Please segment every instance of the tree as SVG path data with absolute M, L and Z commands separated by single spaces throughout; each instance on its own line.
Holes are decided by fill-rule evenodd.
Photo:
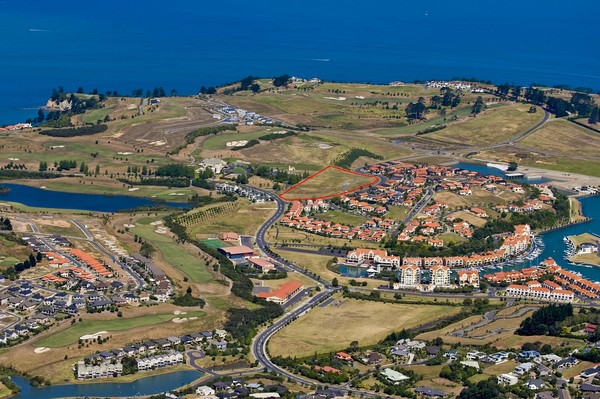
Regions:
M 140 254 L 145 257 L 150 259 L 155 252 L 156 251 L 154 247 L 150 244 L 146 242 L 143 242 L 141 245 L 140 250 Z
M 39 123 L 38 124 L 43 122 L 45 118 L 45 115 L 42 109 L 38 109 L 38 114 L 37 118 L 34 119 L 35 123 Z
M 332 285 L 333 287 L 337 287 L 339 286 L 339 282 L 337 278 L 334 278 L 332 281 Z
M 472 115 L 476 115 L 486 108 L 486 105 L 481 96 L 478 96 L 471 109 L 471 113 Z
M 578 116 L 582 117 L 583 116 L 589 116 L 594 108 L 595 103 L 593 99 L 590 95 L 583 93 L 579 93 L 575 93 L 574 92 L 570 101 L 574 108 L 577 112 Z
M 40 161 L 39 166 L 39 170 L 40 172 L 47 171 L 48 167 L 47 162 L 43 161 Z
M 260 92 L 260 85 L 256 83 L 255 83 L 250 86 L 250 90 L 254 93 L 256 93 Z
M 596 107 L 594 107 L 590 114 L 588 121 L 591 124 L 595 124 L 599 122 L 600 120 L 600 109 L 597 105 Z
M 520 97 L 522 91 L 521 86 L 513 86 L 511 90 L 512 94 L 518 99 L 518 97 Z
M 290 78 L 291 77 L 287 74 L 283 74 L 275 78 L 274 77 L 273 84 L 275 87 L 287 86 L 289 82 Z
M 508 83 L 503 83 L 505 84 L 498 85 L 496 88 L 497 93 L 501 95 L 502 96 L 507 96 L 511 87 Z

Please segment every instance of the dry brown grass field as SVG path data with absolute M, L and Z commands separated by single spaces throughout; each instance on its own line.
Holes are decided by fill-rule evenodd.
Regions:
M 393 331 L 410 328 L 460 311 L 460 307 L 453 307 L 434 305 L 414 305 L 392 304 L 346 299 L 336 296 L 336 301 L 324 307 L 318 307 L 281 330 L 272 339 L 269 345 L 270 353 L 275 356 L 305 356 L 315 353 L 322 353 L 344 349 L 353 341 L 358 341 L 360 345 L 369 345 L 377 342 Z
M 350 171 L 333 167 L 327 167 L 309 177 L 295 186 L 279 195 L 284 199 L 289 201 L 303 199 L 316 199 L 322 197 L 327 197 L 342 193 L 367 187 L 377 182 L 377 177 L 356 174 Z
M 543 116 L 543 112 L 533 113 L 528 113 L 530 106 L 523 104 L 513 104 L 513 105 L 490 109 L 475 117 L 469 117 L 462 122 L 453 124 L 445 129 L 422 136 L 428 139 L 437 140 L 460 145 L 481 146 L 487 146 L 506 141 L 508 141 L 522 133 L 542 120 Z
M 600 141 L 597 133 L 584 128 L 565 120 L 556 120 L 548 123 L 525 138 L 517 142 L 517 146 L 531 149 L 552 155 L 575 155 L 580 156 L 584 155 L 596 158 L 600 158 Z

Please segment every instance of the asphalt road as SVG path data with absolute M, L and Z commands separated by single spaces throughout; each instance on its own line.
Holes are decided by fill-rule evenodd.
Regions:
M 119 257 L 115 255 L 102 246 L 102 245 L 95 241 L 93 236 L 86 227 L 78 221 L 74 219 L 72 219 L 73 224 L 77 226 L 83 233 L 90 244 L 100 252 L 104 254 L 110 258 L 114 262 L 120 266 L 123 270 L 129 274 L 136 284 L 136 288 L 140 288 L 144 286 L 145 282 L 140 276 L 127 265 L 120 261 Z

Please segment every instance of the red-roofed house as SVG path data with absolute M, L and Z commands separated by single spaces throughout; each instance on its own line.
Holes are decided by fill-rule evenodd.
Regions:
M 290 299 L 297 294 L 304 288 L 302 283 L 298 281 L 292 281 L 282 284 L 278 289 L 268 292 L 262 292 L 257 295 L 260 298 L 267 299 L 265 300 L 277 303 L 281 305 L 286 303 Z

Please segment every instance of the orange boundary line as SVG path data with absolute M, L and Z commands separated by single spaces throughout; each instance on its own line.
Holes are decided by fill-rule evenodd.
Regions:
M 314 200 L 325 199 L 339 196 L 355 192 L 370 186 L 378 182 L 379 178 L 375 176 L 368 174 L 361 173 L 349 170 L 333 165 L 329 165 L 312 175 L 304 179 L 298 183 L 287 189 L 279 195 L 279 198 L 285 201 L 295 201 Z M 291 191 L 304 184 L 308 181 L 314 178 L 328 169 L 334 169 L 355 175 L 359 176 L 373 178 L 372 182 L 360 186 L 343 192 L 327 195 L 315 197 L 297 198 L 289 199 L 285 198 L 285 194 Z

